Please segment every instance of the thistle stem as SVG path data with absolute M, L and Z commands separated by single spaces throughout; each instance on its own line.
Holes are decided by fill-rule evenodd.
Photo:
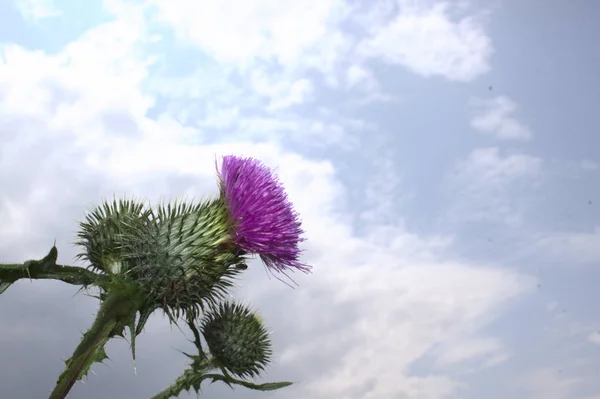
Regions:
M 199 352 L 200 357 L 204 359 L 206 359 L 206 357 L 203 350 L 199 331 L 195 325 L 192 319 L 188 319 L 188 326 L 192 332 L 194 336 L 194 344 L 197 348 Z
M 125 325 L 130 322 L 131 318 L 135 318 L 138 304 L 131 292 L 117 290 L 109 293 L 101 305 L 96 318 L 92 326 L 84 335 L 80 343 L 75 350 L 71 358 L 67 360 L 65 369 L 58 379 L 55 387 L 48 399 L 64 399 L 69 393 L 74 384 L 86 374 L 92 364 L 105 358 L 104 349 L 105 344 L 114 336 L 121 333 Z
M 186 369 L 183 373 L 174 383 L 157 394 L 151 397 L 150 399 L 168 399 L 174 397 L 178 397 L 181 392 L 185 390 L 188 391 L 192 388 L 194 388 L 199 396 L 199 387 L 203 379 L 204 379 L 202 375 L 190 369 Z
M 261 391 L 271 391 L 280 389 L 292 385 L 292 382 L 277 382 L 258 384 L 234 378 L 224 371 L 224 375 L 218 374 L 210 374 L 204 373 L 210 369 L 209 365 L 205 363 L 207 367 L 186 369 L 182 375 L 170 386 L 149 399 L 169 399 L 173 397 L 177 397 L 183 390 L 189 391 L 192 387 L 199 396 L 200 392 L 200 385 L 205 379 L 209 379 L 213 382 L 220 381 L 226 383 L 229 387 L 233 388 L 233 384 L 243 386 L 249 389 Z
M 102 276 L 81 267 L 61 265 L 44 265 L 36 262 L 21 264 L 0 264 L 0 283 L 5 284 L 7 289 L 10 284 L 22 279 L 53 279 L 62 281 L 70 284 L 87 286 L 98 282 Z

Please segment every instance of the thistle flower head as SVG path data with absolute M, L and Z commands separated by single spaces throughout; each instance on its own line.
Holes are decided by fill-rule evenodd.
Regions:
M 81 225 L 79 245 L 86 249 L 78 257 L 88 260 L 94 268 L 111 275 L 115 278 L 137 288 L 146 299 L 148 309 L 163 308 L 173 319 L 185 314 L 190 317 L 195 318 L 206 303 L 215 303 L 223 297 L 231 286 L 233 278 L 240 272 L 237 266 L 244 263 L 243 255 L 231 242 L 228 211 L 222 200 L 218 198 L 196 204 L 177 201 L 153 208 L 146 208 L 142 203 L 126 200 L 107 202 L 96 208 Z
M 266 330 L 262 323 L 251 310 L 241 305 L 228 302 L 221 302 L 218 307 L 214 307 L 205 317 L 201 326 L 202 333 L 217 366 L 224 368 L 233 374 L 242 377 L 255 377 L 269 364 L 272 353 L 270 341 Z
M 249 253 L 258 254 L 269 269 L 281 272 L 292 268 L 307 272 L 312 268 L 298 261 L 300 254 L 299 243 L 304 240 L 299 236 L 303 233 L 299 216 L 288 199 L 283 187 L 271 170 L 255 159 L 232 156 L 224 156 L 221 167 L 218 171 L 221 182 L 221 193 L 228 209 L 233 229 L 232 233 L 235 242 L 238 247 Z

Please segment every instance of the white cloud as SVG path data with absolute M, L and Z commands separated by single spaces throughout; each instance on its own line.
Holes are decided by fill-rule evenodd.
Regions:
M 333 86 L 338 85 L 343 78 L 339 64 L 350 46 L 348 39 L 338 28 L 338 23 L 343 17 L 348 7 L 342 0 L 311 1 L 296 5 L 284 4 L 269 0 L 253 0 L 240 5 L 234 2 L 197 2 L 189 0 L 181 0 L 173 2 L 152 1 L 158 11 L 156 18 L 175 32 L 198 52 L 211 58 L 187 76 L 167 77 L 157 76 L 149 84 L 149 90 L 165 95 L 168 100 L 167 112 L 186 124 L 191 122 L 201 128 L 219 128 L 237 131 L 248 139 L 291 140 L 302 146 L 342 145 L 353 148 L 362 132 L 344 125 L 343 116 L 327 121 L 314 115 L 301 117 L 294 115 L 293 108 L 300 105 L 307 105 L 315 100 L 315 79 L 306 72 L 310 69 L 322 72 L 326 82 Z M 300 139 L 306 132 L 327 137 L 319 140 Z M 192 103 L 186 100 L 191 97 L 197 100 Z M 201 118 L 196 117 L 200 113 L 206 114 Z M 371 93 L 371 98 L 377 98 L 376 94 Z
M 581 169 L 588 171 L 598 170 L 600 167 L 600 165 L 595 161 L 585 159 L 587 160 L 581 160 L 580 165 Z
M 467 157 L 459 162 L 454 172 L 449 178 L 452 188 L 459 199 L 451 213 L 453 218 L 466 219 L 484 219 L 502 221 L 511 225 L 519 224 L 521 219 L 519 204 L 514 197 L 524 198 L 523 194 L 514 194 L 520 190 L 531 190 L 535 183 L 541 175 L 542 167 L 542 159 L 525 154 L 511 154 L 503 155 L 497 147 L 475 148 Z
M 359 65 L 353 65 L 348 68 L 346 77 L 348 85 L 350 88 L 354 87 L 358 85 L 364 85 L 369 88 L 374 88 L 378 86 L 378 83 L 372 73 L 364 67 Z
M 592 232 L 559 232 L 540 234 L 535 241 L 535 246 L 532 250 L 539 251 L 554 261 L 565 262 L 570 265 L 574 263 L 581 263 L 594 264 L 600 262 L 600 227 L 596 227 Z
M 525 154 L 515 154 L 503 156 L 497 147 L 475 148 L 462 163 L 459 164 L 457 179 L 466 181 L 474 190 L 484 190 L 496 188 L 501 189 L 514 182 L 523 179 L 533 178 L 539 176 L 541 165 L 541 159 Z
M 535 399 L 567 399 L 572 397 L 571 394 L 574 387 L 582 383 L 582 380 L 578 378 L 570 378 L 559 375 L 558 371 L 552 368 L 543 368 L 531 373 L 527 378 L 525 385 L 528 391 L 528 397 Z
M 411 198 L 410 194 L 406 193 L 399 195 L 401 181 L 400 174 L 401 172 L 393 160 L 393 155 L 382 146 L 379 152 L 379 156 L 374 162 L 376 172 L 371 177 L 365 188 L 365 211 L 361 213 L 361 221 L 372 224 L 396 225 L 401 221 L 393 215 L 399 214 L 402 205 Z
M 363 18 L 363 23 L 370 26 L 372 37 L 364 40 L 360 45 L 360 53 L 366 57 L 379 59 L 385 62 L 403 66 L 412 72 L 426 77 L 439 76 L 456 81 L 470 81 L 489 71 L 489 58 L 492 53 L 491 41 L 485 32 L 480 20 L 474 16 L 467 16 L 455 22 L 450 15 L 452 11 L 456 11 L 449 2 L 432 2 L 399 1 L 400 11 L 393 17 L 389 16 L 395 12 L 393 7 L 377 9 Z M 382 22 L 387 22 L 386 26 L 380 27 Z
M 361 93 L 360 98 L 348 101 L 349 104 L 358 106 L 362 106 L 373 103 L 385 103 L 397 101 L 397 97 L 390 94 L 386 94 L 382 88 L 376 76 L 373 72 L 363 65 L 357 64 L 352 64 L 347 69 L 345 75 L 345 84 L 348 90 Z
M 592 333 L 591 333 L 588 338 L 590 342 L 594 343 L 595 344 L 600 345 L 600 331 L 596 331 Z
M 328 368 L 316 370 L 322 376 L 314 380 L 307 388 L 306 396 L 317 397 L 382 398 L 397 395 L 419 398 L 447 397 L 457 386 L 442 374 L 432 375 L 430 380 L 411 375 L 407 371 L 411 364 L 423 356 L 436 345 L 457 339 L 470 332 L 476 332 L 497 316 L 498 306 L 509 298 L 513 298 L 530 289 L 530 281 L 510 272 L 443 262 L 439 260 L 427 261 L 415 255 L 406 254 L 392 243 L 389 249 L 358 249 L 344 256 L 338 253 L 334 255 L 338 260 L 325 262 L 331 269 L 319 271 L 316 284 L 334 285 L 338 288 L 327 294 L 322 288 L 318 297 L 310 300 L 311 293 L 298 299 L 301 304 L 292 318 L 305 320 L 300 337 L 307 334 L 307 340 L 292 346 L 283 353 L 282 362 L 327 362 Z M 336 317 L 321 306 L 322 300 L 337 304 L 338 309 L 349 309 L 354 316 L 351 324 L 338 324 Z M 450 384 L 443 393 L 439 391 L 441 379 Z M 369 387 L 369 378 L 377 378 L 377 385 Z M 392 258 L 407 259 L 392 262 Z M 375 251 L 373 256 L 364 256 Z M 314 342 L 309 338 L 315 334 Z
M 314 66 L 323 67 L 322 63 L 329 56 L 336 56 L 336 51 L 328 54 L 321 51 L 328 46 L 336 47 L 336 42 L 345 40 L 337 31 L 337 24 L 349 10 L 344 0 L 312 0 L 296 3 L 283 3 L 272 0 L 252 0 L 241 3 L 232 0 L 199 2 L 190 0 L 153 0 L 159 11 L 159 19 L 172 27 L 180 38 L 193 42 L 219 62 L 232 63 L 242 68 L 248 67 L 259 61 L 268 61 L 273 60 L 286 67 L 294 67 L 299 64 L 308 63 Z
M 477 359 L 482 363 L 483 367 L 491 367 L 507 360 L 510 356 L 502 344 L 497 339 L 489 338 L 473 338 L 455 342 L 449 342 L 442 351 L 437 360 L 438 365 L 446 367 L 451 366 L 457 363 L 462 363 L 470 360 Z
M 516 111 L 517 107 L 513 101 L 503 96 L 499 96 L 491 100 L 474 99 L 471 103 L 472 107 L 479 113 L 471 121 L 471 126 L 479 132 L 493 136 L 503 140 L 527 140 L 532 137 L 532 133 L 530 129 L 516 120 L 511 115 Z
M 55 17 L 62 15 L 62 11 L 56 7 L 53 0 L 15 0 L 14 2 L 17 8 L 24 18 L 32 20 L 34 23 L 44 19 Z
M 377 77 L 364 63 L 373 59 L 391 60 L 418 74 L 426 76 L 437 75 L 456 80 L 471 80 L 488 69 L 487 60 L 492 52 L 490 42 L 477 18 L 470 16 L 456 22 L 452 21 L 450 13 L 459 9 L 446 3 L 430 4 L 404 2 L 395 23 L 372 33 L 372 38 L 360 39 L 357 32 L 347 27 L 358 21 L 373 29 L 390 18 L 382 0 L 369 5 L 367 14 L 357 3 L 350 3 L 342 0 L 310 1 L 295 5 L 269 0 L 250 0 L 241 5 L 230 0 L 224 2 L 183 0 L 170 1 L 154 0 L 149 3 L 155 6 L 157 20 L 174 30 L 179 39 L 188 41 L 218 64 L 219 81 L 235 72 L 250 81 L 249 93 L 235 93 L 235 101 L 247 101 L 251 98 L 267 98 L 270 109 L 274 111 L 311 100 L 313 80 L 305 75 L 306 71 L 320 71 L 327 85 L 333 88 L 344 86 L 361 90 L 366 94 L 361 99 L 347 101 L 356 105 L 392 100 L 391 96 L 381 92 Z M 199 86 L 206 87 L 206 66 L 201 66 L 202 72 L 182 84 L 175 82 L 162 84 L 163 90 L 172 91 L 197 92 Z M 237 90 L 226 85 L 228 90 L 217 93 L 219 97 L 230 96 Z M 393 49 L 382 48 L 383 43 L 397 43 Z
M 270 98 L 269 110 L 278 110 L 290 107 L 292 105 L 304 103 L 308 97 L 314 90 L 312 82 L 305 78 L 289 81 L 285 80 L 279 81 L 275 81 L 271 78 L 265 72 L 256 70 L 251 72 L 250 83 L 255 92 L 260 95 Z

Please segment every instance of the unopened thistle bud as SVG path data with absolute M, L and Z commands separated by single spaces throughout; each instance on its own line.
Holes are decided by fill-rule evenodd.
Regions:
M 88 214 L 85 221 L 80 223 L 79 240 L 76 244 L 84 247 L 84 252 L 79 254 L 78 258 L 88 261 L 94 270 L 110 274 L 120 274 L 123 268 L 122 255 L 123 238 L 127 237 L 132 230 L 137 230 L 141 226 L 150 222 L 149 212 L 141 201 L 129 200 L 115 200 L 111 203 L 107 201 Z
M 257 376 L 269 364 L 272 354 L 271 345 L 267 332 L 260 319 L 250 310 L 242 305 L 229 302 L 224 302 L 209 312 L 202 322 L 201 330 L 209 348 L 216 366 L 226 369 L 230 373 L 244 378 Z

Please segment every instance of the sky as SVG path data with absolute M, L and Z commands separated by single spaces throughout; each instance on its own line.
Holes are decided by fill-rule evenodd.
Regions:
M 275 356 L 262 381 L 295 381 L 293 386 L 268 394 L 216 384 L 204 386 L 200 398 L 347 399 L 600 399 L 600 268 L 600 77 L 600 49 L 597 44 L 600 3 L 582 0 L 299 0 L 219 0 L 0 0 L 0 261 L 7 263 L 43 258 L 56 238 L 60 264 L 75 264 L 77 223 L 104 198 L 133 195 L 151 200 L 200 197 L 217 193 L 214 158 L 228 154 L 254 156 L 276 170 L 302 218 L 305 235 L 302 260 L 314 267 L 312 274 L 295 273 L 296 289 L 268 277 L 259 261 L 251 263 L 232 294 L 258 310 L 272 334 Z M 26 280 L 11 286 L 0 298 L 0 398 L 26 399 L 47 397 L 68 358 L 95 316 L 99 301 L 61 282 Z M 163 315 L 156 312 L 137 341 L 137 374 L 125 339 L 112 341 L 106 349 L 111 360 L 95 367 L 85 383 L 76 383 L 70 399 L 147 398 L 169 385 L 186 367 L 191 337 L 171 326 Z

